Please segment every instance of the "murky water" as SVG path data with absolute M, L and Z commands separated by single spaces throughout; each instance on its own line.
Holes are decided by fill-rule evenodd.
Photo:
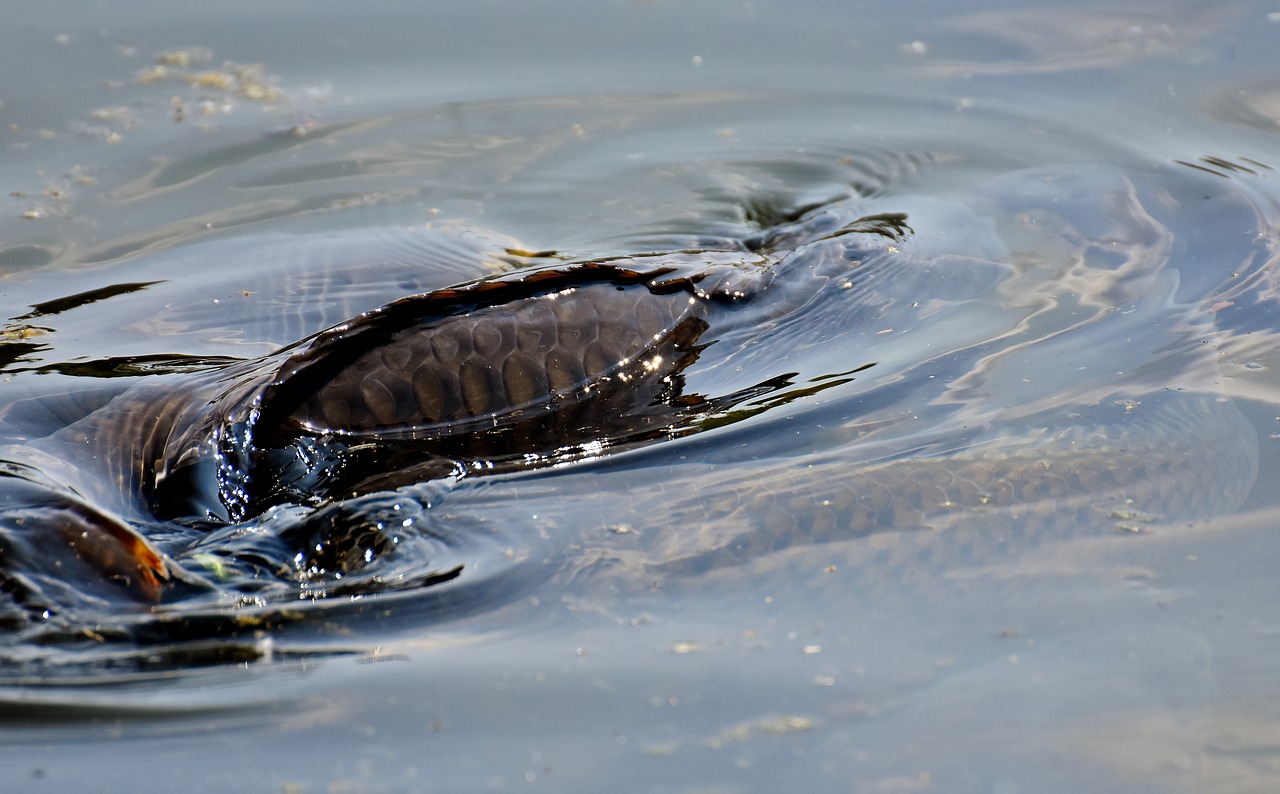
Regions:
M 785 316 L 732 325 L 684 371 L 683 395 L 742 398 L 653 444 L 578 451 L 552 467 L 434 481 L 356 498 L 351 510 L 427 528 L 371 570 L 375 585 L 458 568 L 459 576 L 353 596 L 322 577 L 234 604 L 223 590 L 147 606 L 99 592 L 64 632 L 15 631 L 5 645 L 0 770 L 24 790 L 371 791 L 594 790 L 1269 791 L 1280 769 L 1275 602 L 1276 320 L 1276 16 L 1266 3 L 1037 4 L 630 4 L 190 8 L 22 6 L 0 32 L 4 131 L 0 369 L 5 459 L 31 463 L 117 513 L 120 488 L 55 431 L 71 395 L 91 408 L 124 391 L 195 382 L 402 296 L 525 268 L 688 249 L 730 250 L 795 218 L 907 215 L 902 239 L 854 234 L 860 263 Z M 310 510 L 286 509 L 225 527 L 133 519 L 189 569 L 213 578 L 209 554 L 308 525 Z M 777 250 L 826 251 L 805 221 Z

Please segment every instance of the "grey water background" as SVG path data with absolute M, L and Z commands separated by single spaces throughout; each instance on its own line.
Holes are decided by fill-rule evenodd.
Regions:
M 176 261 L 183 277 L 230 300 L 256 275 L 190 251 L 233 251 L 258 234 L 320 234 L 426 222 L 487 227 L 537 249 L 610 256 L 723 220 L 736 201 L 822 201 L 852 184 L 869 196 L 924 195 L 1006 220 L 1029 200 L 1028 168 L 1097 175 L 1097 185 L 1155 174 L 1177 199 L 1198 191 L 1231 197 L 1227 212 L 1168 211 L 1190 260 L 1262 268 L 1274 245 L 1276 137 L 1280 121 L 1279 8 L 1270 3 L 708 3 L 198 4 L 11 3 L 0 31 L 1 292 L 7 318 L 35 304 Z M 353 656 L 60 686 L 8 686 L 0 698 L 0 776 L 11 791 L 473 791 L 514 789 L 664 791 L 1271 791 L 1280 777 L 1275 510 L 1277 425 L 1273 306 L 1259 301 L 1221 349 L 1214 386 L 1237 401 L 1259 443 L 1259 480 L 1238 514 L 1141 535 L 1077 540 L 1013 564 L 855 586 L 805 581 L 759 566 L 651 592 L 546 589 L 487 613 L 388 635 L 385 644 Z M 58 329 L 54 352 L 64 362 L 125 352 L 223 353 L 238 340 L 174 337 L 105 301 Z M 1083 189 L 1049 198 L 1068 219 L 1105 215 Z M 1101 366 L 1136 346 L 1093 335 L 1082 343 Z M 196 60 L 155 72 L 156 55 L 182 51 Z M 1026 262 L 1069 258 L 1070 252 L 1019 250 Z M 1010 249 L 1042 241 L 1002 226 Z M 263 68 L 240 82 L 226 61 Z M 951 229 L 955 246 L 974 245 L 966 231 Z

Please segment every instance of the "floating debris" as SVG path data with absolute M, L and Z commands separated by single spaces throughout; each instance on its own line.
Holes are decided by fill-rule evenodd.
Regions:
M 185 69 L 195 64 L 212 62 L 214 54 L 212 50 L 206 47 L 196 47 L 164 51 L 157 55 L 154 60 L 157 65 L 181 68 Z
M 680 655 L 686 654 L 697 653 L 703 650 L 702 645 L 696 641 L 688 640 L 673 642 L 669 648 L 672 653 Z
M 189 54 L 183 55 L 186 51 L 164 53 L 157 58 L 157 62 L 137 72 L 134 78 L 135 84 L 146 85 L 166 82 L 182 83 L 194 88 L 215 90 L 240 99 L 267 104 L 279 102 L 284 99 L 284 92 L 269 81 L 261 64 L 242 64 L 227 60 L 219 69 L 188 70 L 189 65 L 211 59 L 212 55 L 198 60 Z

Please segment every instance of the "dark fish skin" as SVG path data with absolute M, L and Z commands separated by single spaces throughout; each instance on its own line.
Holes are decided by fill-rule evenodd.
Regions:
M 750 299 L 767 271 L 749 272 L 734 264 L 638 268 L 598 262 L 547 270 L 404 298 L 323 333 L 286 359 L 257 399 L 250 429 L 253 450 L 224 447 L 229 459 L 236 459 L 242 483 L 229 501 L 235 516 L 255 515 L 273 504 L 348 497 L 449 472 L 456 461 L 530 465 L 581 445 L 656 439 L 683 419 L 713 406 L 702 396 L 684 394 L 680 375 L 713 340 L 708 330 Z
M 261 359 L 143 383 L 106 399 L 57 432 L 23 450 L 37 464 L 29 478 L 19 472 L 0 485 L 12 509 L 0 534 L 5 590 L 29 612 L 54 612 L 74 604 L 18 570 L 35 559 L 95 571 L 119 596 L 149 602 L 202 587 L 202 581 L 172 561 L 135 524 L 175 521 L 181 524 L 243 522 L 281 504 L 317 505 L 456 473 L 458 466 L 482 461 L 490 471 L 550 464 L 584 445 L 632 444 L 659 440 L 703 413 L 731 405 L 736 398 L 685 394 L 682 374 L 717 337 L 715 332 L 787 314 L 857 265 L 864 249 L 851 239 L 835 256 L 814 257 L 772 301 L 760 298 L 780 272 L 776 262 L 753 251 L 688 251 L 539 269 L 402 298 Z M 351 538 L 308 537 L 307 547 L 324 550 L 311 566 L 358 565 L 362 555 L 388 545 L 357 525 Z M 903 232 L 897 219 L 880 228 L 873 219 L 870 231 L 890 239 Z
M 595 393 L 630 393 L 629 401 L 647 402 L 654 387 L 689 364 L 698 339 L 707 328 L 707 303 L 683 289 L 660 292 L 651 285 L 661 273 L 643 273 L 603 265 L 560 271 L 542 271 L 534 281 L 496 282 L 478 295 L 452 290 L 402 300 L 353 324 L 321 335 L 311 347 L 287 360 L 261 400 L 259 426 L 360 437 L 438 438 L 456 436 L 588 402 Z

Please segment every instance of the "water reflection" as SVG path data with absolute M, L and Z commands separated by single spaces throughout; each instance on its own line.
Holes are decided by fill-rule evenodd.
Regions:
M 1134 61 L 1155 59 L 1198 60 L 1207 57 L 1202 42 L 1234 21 L 1244 10 L 1246 3 L 1184 3 L 1177 14 L 1171 14 L 1169 3 L 1127 3 L 1123 9 L 1104 5 L 986 10 L 949 18 L 937 26 L 946 31 L 963 34 L 958 41 L 950 36 L 946 40 L 950 48 L 978 50 L 967 38 L 977 39 L 982 48 L 967 59 L 947 60 L 945 55 L 928 68 L 946 75 L 1019 75 L 1094 69 L 1114 69 Z
M 1237 259 L 1198 267 L 1196 237 L 1174 233 L 1182 191 L 1203 195 L 1204 183 L 1182 185 L 1172 169 L 1143 179 L 1093 165 L 1016 171 L 990 181 L 974 204 L 998 210 L 986 221 L 961 204 L 905 194 L 787 209 L 763 197 L 674 252 L 529 268 L 516 256 L 469 247 L 498 235 L 423 235 L 414 242 L 437 273 L 494 259 L 516 272 L 393 302 L 263 359 L 220 365 L 169 385 L 151 376 L 61 424 L 38 427 L 31 406 L 62 400 L 49 391 L 10 404 L 15 518 L 10 523 L 10 591 L 45 620 L 25 642 L 195 642 L 195 647 L 160 651 L 172 664 L 261 658 L 256 637 L 317 615 L 335 628 L 360 613 L 321 601 L 427 589 L 468 605 L 463 590 L 524 592 L 529 583 L 470 571 L 534 558 L 509 533 L 534 532 L 550 550 L 541 577 L 625 588 L 743 565 L 807 544 L 824 544 L 844 570 L 891 576 L 1011 558 L 1054 538 L 1122 531 L 1230 512 L 1245 501 L 1258 468 L 1254 433 L 1220 389 L 1213 311 L 1251 257 L 1257 213 L 1223 222 L 1246 225 Z M 489 381 L 447 371 L 486 345 L 471 325 L 547 337 L 550 318 L 571 300 L 589 301 L 587 319 L 558 318 L 552 339 L 611 339 L 636 322 L 640 354 L 582 354 L 580 393 L 556 392 L 544 419 L 523 419 L 535 377 L 495 361 L 506 403 L 469 396 Z M 87 521 L 77 561 L 144 582 L 143 595 L 165 601 L 158 618 L 110 615 L 114 600 L 97 588 L 66 602 L 46 561 L 63 557 L 31 532 L 42 510 Z M 48 318 L 132 302 L 131 323 L 156 292 L 154 283 L 134 281 L 35 304 Z M 303 271 L 319 290 L 299 288 L 284 269 L 264 297 L 318 318 L 309 302 L 362 280 L 360 267 Z M 439 361 L 442 373 L 397 389 L 390 360 Z M 144 373 L 70 364 L 33 369 L 73 380 Z M 147 552 L 135 573 L 104 545 L 108 535 Z M 357 235 L 362 245 L 389 243 L 385 257 L 415 249 L 395 234 Z M 270 339 L 228 305 L 209 318 Z M 410 278 L 392 269 L 364 279 L 390 294 Z M 1000 225 L 1038 253 L 1029 260 L 1005 251 Z M 62 482 L 34 501 L 19 499 L 37 482 Z M 548 384 L 557 379 L 554 346 L 545 349 Z M 77 464 L 76 451 L 87 448 L 101 464 Z M 190 256 L 225 256 L 211 243 Z M 134 435 L 163 441 L 131 450 Z M 104 658 L 93 647 L 78 668 Z

